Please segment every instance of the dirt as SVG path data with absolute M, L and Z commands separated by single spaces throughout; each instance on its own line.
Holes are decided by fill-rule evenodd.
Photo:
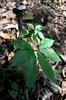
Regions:
M 60 96 L 58 93 L 57 98 L 55 98 L 55 93 L 54 95 L 52 91 L 50 91 L 52 90 L 47 88 L 49 87 L 44 86 L 44 77 L 41 76 L 43 75 L 39 75 L 40 77 L 37 83 L 36 88 L 31 95 L 30 91 L 29 94 L 29 95 L 31 99 L 30 100 L 50 100 L 49 98 L 51 98 L 51 100 L 64 100 L 66 99 L 63 99 L 66 94 L 66 76 L 63 75 L 65 75 L 64 72 L 66 72 L 64 68 L 66 68 L 66 10 L 65 12 L 66 8 L 66 6 L 65 8 L 66 3 L 62 3 L 64 4 L 57 2 L 59 3 L 55 2 L 50 2 L 53 0 L 51 0 L 47 2 L 44 1 L 44 2 L 41 0 L 41 3 L 36 0 L 37 1 L 33 1 L 33 3 L 31 3 L 30 7 L 29 7 L 33 14 L 34 22 L 34 23 L 38 23 L 43 25 L 45 29 L 43 33 L 46 37 L 50 37 L 50 38 L 55 40 L 55 43 L 53 47 L 59 54 L 63 55 L 62 59 L 64 60 L 60 63 L 56 65 L 55 63 L 54 66 L 58 67 L 56 66 L 59 66 L 62 70 L 59 77 L 61 78 L 59 78 L 60 80 L 59 85 L 63 91 Z M 13 48 L 8 42 L 13 35 L 15 34 L 15 31 L 14 29 L 19 30 L 18 29 L 16 26 L 17 22 L 16 17 L 12 10 L 13 10 L 13 9 L 18 1 L 19 0 L 0 0 L 0 34 L 1 32 L 0 37 L 0 44 L 4 45 L 4 47 L 3 52 L 5 48 L 7 48 L 8 54 L 6 55 L 9 55 L 13 49 Z M 12 80 L 16 79 L 14 78 L 18 79 L 18 75 L 14 73 L 14 75 L 10 75 L 11 76 L 7 78 L 6 76 L 5 80 L 2 80 L 1 81 L 1 88 L 2 92 L 0 92 L 0 99 L 3 100 L 17 100 L 12 98 L 8 95 L 8 93 L 6 87 L 9 88 L 10 84 L 8 78 L 11 79 L 12 76 L 13 78 Z M 1 53 L 0 51 L 0 65 L 1 63 L 0 68 L 5 68 L 5 65 L 9 65 L 9 60 L 8 62 L 7 56 L 4 56 L 2 51 Z M 8 76 L 10 76 L 8 75 L 14 72 L 9 72 L 5 71 L 5 75 L 1 75 L 3 74 L 1 70 L 0 72 L 1 76 L 0 77 L 1 79 L 5 77 L 6 73 L 7 73 Z M 28 93 L 26 92 L 27 90 L 26 88 L 23 93 L 24 93 L 24 95 L 25 100 L 29 100 L 29 99 L 28 97 L 25 97 Z M 43 91 L 42 90 L 43 89 L 44 89 L 45 95 L 42 96 Z M 5 83 L 3 84 L 2 86 L 2 81 Z M 8 85 L 7 87 L 7 83 L 9 83 Z M 42 91 L 41 93 L 38 92 Z M 22 2 L 21 0 L 19 1 Z M 4 85 L 4 89 L 3 86 L 3 85 Z M 15 28 L 13 29 L 11 28 Z M 22 86 L 21 88 L 23 88 Z M 18 100 L 18 96 L 17 99 Z M 14 76 L 16 77 L 13 77 Z M 43 88 L 44 87 L 46 88 Z M 38 98 L 40 99 L 37 99 Z

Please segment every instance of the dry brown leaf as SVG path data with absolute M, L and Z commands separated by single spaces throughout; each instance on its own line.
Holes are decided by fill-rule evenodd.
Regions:
M 2 37 L 2 38 L 10 40 L 11 39 L 16 39 L 14 38 L 16 37 L 9 33 L 6 33 L 0 32 L 0 37 Z
M 63 97 L 66 93 L 66 81 L 65 79 L 62 83 L 62 92 L 61 94 Z
M 66 62 L 66 55 L 64 55 L 60 54 L 60 55 L 65 62 Z
M 14 53 L 12 51 L 9 55 L 8 53 L 8 61 L 10 61 L 14 55 Z
M 23 0 L 22 2 L 25 6 L 27 4 L 27 0 Z
M 4 24 L 10 23 L 11 22 L 5 19 L 1 20 L 0 23 L 1 25 Z
M 14 19 L 16 15 L 11 11 L 8 11 L 2 14 L 3 17 L 6 17 L 6 19 L 10 18 Z
M 1 8 L 0 9 L 0 13 L 4 13 L 6 10 L 7 9 Z
M 18 30 L 18 24 L 13 25 L 15 24 L 6 24 L 8 25 L 4 28 L 5 30 L 13 28 L 17 30 Z
M 37 44 L 34 40 L 33 42 L 30 42 L 31 47 L 32 45 L 33 50 L 37 50 Z

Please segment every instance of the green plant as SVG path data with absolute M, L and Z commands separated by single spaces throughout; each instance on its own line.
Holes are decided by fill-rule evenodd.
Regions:
M 56 78 L 55 73 L 52 68 L 51 64 L 49 64 L 49 59 L 53 60 L 54 61 L 60 61 L 60 59 L 57 53 L 53 50 L 51 46 L 52 46 L 54 42 L 55 41 L 44 37 L 43 32 L 42 34 L 42 29 L 43 31 L 44 27 L 40 25 L 35 25 L 35 26 L 32 24 L 28 23 L 26 28 L 24 28 L 21 30 L 21 34 L 23 38 L 21 39 L 22 38 L 17 38 L 14 40 L 12 40 L 12 44 L 14 45 L 15 54 L 12 60 L 11 59 L 11 63 L 10 67 L 12 67 L 16 69 L 16 71 L 21 73 L 22 74 L 23 74 L 26 84 L 26 85 L 29 89 L 33 88 L 34 85 L 37 79 L 39 71 L 40 71 L 41 68 L 42 70 L 42 71 L 50 80 L 55 81 L 56 81 Z M 13 91 L 10 93 L 13 94 Z M 14 94 L 17 95 L 17 94 L 18 93 Z

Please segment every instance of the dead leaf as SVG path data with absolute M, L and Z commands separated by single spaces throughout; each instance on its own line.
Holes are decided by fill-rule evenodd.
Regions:
M 10 61 L 14 55 L 14 53 L 12 51 L 9 55 L 8 53 L 8 61 Z
M 37 44 L 34 40 L 33 42 L 30 42 L 31 47 L 32 45 L 33 50 L 37 50 Z
M 1 8 L 0 9 L 0 13 L 4 13 L 6 10 L 7 9 Z
M 10 40 L 11 39 L 16 39 L 14 38 L 16 37 L 9 33 L 6 33 L 0 32 L 0 37 L 2 37 L 2 38 Z
M 13 28 L 17 30 L 18 30 L 18 24 L 14 25 L 15 24 L 9 24 L 3 29 L 8 29 Z
M 61 94 L 63 97 L 66 93 L 66 81 L 65 79 L 62 83 L 62 92 Z
M 11 19 L 15 19 L 15 15 L 16 16 L 12 11 L 8 11 L 2 14 L 3 17 L 6 17 L 6 19 L 13 18 Z
M 65 66 L 62 70 L 63 74 L 63 77 L 66 77 L 66 68 Z
M 65 62 L 66 62 L 66 55 L 64 55 L 60 54 L 60 55 Z
M 27 5 L 27 0 L 23 0 L 22 3 L 25 5 Z
M 10 23 L 11 22 L 5 19 L 1 20 L 0 23 L 1 25 L 4 24 Z
M 63 11 L 63 14 L 66 18 L 66 11 Z

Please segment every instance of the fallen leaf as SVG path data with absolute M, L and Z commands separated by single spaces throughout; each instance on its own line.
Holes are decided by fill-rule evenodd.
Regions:
M 66 68 L 65 66 L 62 70 L 63 74 L 63 77 L 66 77 Z
M 63 97 L 66 93 L 66 81 L 65 79 L 62 83 L 62 92 L 61 94 Z
M 4 29 L 14 28 L 14 29 L 18 30 L 18 25 L 16 24 L 17 25 L 12 24 L 8 24 Z
M 60 54 L 61 58 L 66 62 L 66 55 L 64 55 Z
M 0 23 L 1 25 L 4 24 L 10 23 L 11 22 L 5 19 L 1 20 Z
M 64 11 L 63 14 L 66 18 L 66 11 Z
M 2 37 L 2 38 L 10 40 L 11 39 L 16 39 L 14 38 L 16 37 L 9 33 L 6 33 L 0 32 L 0 37 Z
M 9 55 L 8 53 L 8 61 L 10 61 L 14 55 L 14 53 L 12 51 Z

